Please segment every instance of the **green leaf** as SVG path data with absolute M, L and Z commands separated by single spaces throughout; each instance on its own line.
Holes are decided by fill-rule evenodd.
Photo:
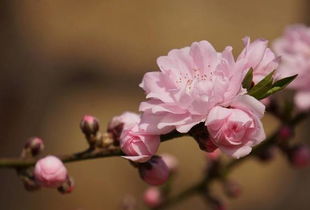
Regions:
M 242 85 L 242 87 L 248 90 L 250 89 L 252 84 L 253 78 L 253 69 L 251 68 L 247 73 L 243 80 Z
M 263 97 L 264 98 L 269 96 L 283 89 L 295 79 L 298 75 L 297 74 L 295 75 L 281 79 L 275 82 L 272 86 L 266 93 Z
M 252 88 L 248 91 L 248 94 L 254 97 L 259 100 L 263 98 L 268 90 L 272 88 L 273 84 L 273 75 L 275 71 L 273 71 L 270 73 L 263 79 Z

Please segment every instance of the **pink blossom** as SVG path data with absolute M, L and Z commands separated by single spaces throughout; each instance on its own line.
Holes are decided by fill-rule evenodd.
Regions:
M 164 183 L 168 180 L 169 176 L 169 169 L 168 167 L 161 157 L 157 156 L 153 156 L 149 161 L 145 163 L 139 164 L 139 173 L 141 178 L 147 183 L 151 185 L 160 185 Z
M 161 204 L 162 200 L 162 195 L 159 188 L 157 187 L 150 187 L 144 192 L 143 199 L 145 204 L 149 207 L 153 208 L 157 207 Z
M 113 117 L 111 121 L 109 122 L 108 126 L 107 131 L 112 134 L 115 141 L 119 141 L 120 136 L 123 130 L 130 129 L 137 125 L 140 121 L 140 117 L 138 114 L 131 112 L 125 112 L 121 114 L 121 115 Z
M 137 125 L 131 129 L 127 129 L 123 131 L 120 137 L 120 142 L 121 150 L 127 155 L 122 157 L 137 162 L 145 162 L 147 161 L 156 153 L 160 143 L 160 139 L 159 135 L 150 135 L 140 130 L 139 129 L 138 125 Z
M 58 187 L 60 186 L 66 181 L 67 177 L 67 170 L 61 160 L 54 156 L 48 156 L 44 158 L 39 160 L 36 164 L 34 170 L 34 174 L 36 179 L 40 184 L 41 185 L 45 187 Z
M 275 51 L 277 55 L 281 56 L 281 63 L 278 70 L 278 74 L 282 77 L 292 76 L 293 75 L 298 74 L 297 78 L 289 85 L 289 88 L 296 90 L 297 92 L 295 99 L 296 104 L 299 109 L 304 110 L 310 108 L 310 44 L 310 27 L 304 26 L 306 25 L 294 25 L 287 27 L 283 35 L 279 38 L 274 41 L 273 46 Z
M 163 134 L 175 129 L 182 133 L 188 132 L 192 127 L 200 122 L 205 121 L 207 115 L 213 107 L 220 104 L 226 107 L 237 96 L 246 92 L 241 85 L 245 71 L 243 62 L 236 63 L 232 54 L 232 47 L 226 47 L 222 53 L 218 53 L 209 42 L 205 41 L 195 42 L 189 47 L 170 51 L 167 56 L 162 56 L 157 59 L 157 63 L 161 71 L 159 72 L 152 72 L 146 73 L 140 86 L 145 90 L 147 101 L 140 103 L 140 111 L 144 112 L 141 121 L 141 128 L 155 134 Z
M 277 58 L 274 53 L 268 47 L 268 41 L 263 39 L 258 39 L 254 41 L 251 43 L 249 37 L 245 37 L 244 39 L 243 37 L 244 48 L 243 50 L 238 57 L 237 62 L 239 62 L 244 63 L 245 67 L 245 69 L 249 69 L 252 68 L 253 70 L 253 79 L 254 83 L 257 83 L 267 75 L 277 68 L 280 60 L 278 56 Z
M 265 135 L 263 127 L 260 119 L 263 115 L 264 111 L 264 105 L 252 97 L 247 95 L 242 95 L 244 96 L 240 96 L 234 100 L 229 108 L 218 106 L 214 107 L 210 112 L 205 123 L 209 132 L 211 140 L 221 151 L 233 157 L 238 158 L 242 157 L 250 153 L 252 149 L 252 147 L 258 144 L 265 139 Z

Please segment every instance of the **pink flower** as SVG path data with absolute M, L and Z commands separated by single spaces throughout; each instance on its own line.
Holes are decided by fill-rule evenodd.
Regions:
M 140 104 L 140 111 L 144 112 L 141 121 L 141 127 L 150 133 L 159 134 L 163 134 L 175 129 L 182 133 L 186 133 L 195 125 L 201 122 L 205 121 L 207 115 L 212 108 L 217 105 L 228 106 L 233 99 L 237 96 L 245 93 L 241 85 L 245 71 L 243 62 L 235 63 L 231 47 L 226 47 L 222 53 L 218 53 L 209 42 L 205 41 L 195 42 L 189 47 L 170 51 L 167 56 L 162 56 L 157 59 L 157 63 L 161 71 L 159 72 L 152 72 L 146 73 L 140 86 L 145 90 L 147 101 Z
M 138 125 L 137 125 L 131 129 L 127 129 L 123 131 L 120 137 L 120 142 L 121 150 L 127 155 L 122 157 L 137 162 L 145 162 L 147 161 L 156 153 L 160 143 L 160 137 L 157 135 L 150 135 L 140 130 L 139 129 Z
M 253 70 L 253 80 L 255 84 L 259 82 L 261 80 L 267 75 L 277 68 L 280 60 L 278 56 L 277 58 L 274 53 L 267 47 L 268 45 L 268 41 L 263 39 L 258 39 L 254 41 L 251 43 L 249 37 L 246 37 L 242 39 L 245 47 L 238 57 L 237 62 L 239 62 L 244 63 L 245 67 L 245 69 L 249 69 L 252 68 Z
M 119 141 L 120 136 L 123 130 L 130 129 L 137 125 L 140 121 L 140 117 L 138 114 L 131 112 L 124 112 L 124 113 L 118 116 L 113 117 L 111 121 L 109 122 L 107 130 L 110 134 L 111 133 L 115 141 Z
M 219 106 L 214 107 L 210 112 L 205 123 L 209 132 L 210 138 L 213 143 L 223 152 L 235 158 L 239 158 L 251 153 L 252 147 L 258 144 L 265 139 L 265 135 L 263 127 L 260 119 L 263 115 L 264 111 L 264 105 L 252 97 L 247 95 L 245 95 L 237 98 L 231 103 L 231 107 L 227 108 Z
M 157 156 L 153 156 L 148 162 L 140 164 L 139 165 L 138 167 L 140 176 L 145 182 L 151 185 L 160 185 L 164 183 L 168 180 L 169 176 L 169 169 L 168 167 L 161 157 Z
M 292 76 L 293 75 L 298 74 L 298 76 L 288 87 L 297 91 L 295 99 L 296 104 L 299 109 L 304 110 L 310 108 L 310 44 L 310 27 L 306 27 L 305 25 L 293 25 L 288 27 L 287 27 L 282 37 L 281 37 L 274 41 L 273 46 L 275 51 L 277 55 L 281 56 L 281 63 L 278 70 L 278 74 L 282 77 Z
M 46 187 L 58 187 L 62 185 L 66 180 L 68 176 L 66 167 L 64 165 L 61 160 L 54 156 L 48 156 L 44 158 L 39 160 L 36 164 L 34 170 L 35 179 L 43 186 Z
M 161 204 L 163 199 L 162 200 L 162 195 L 159 188 L 157 187 L 149 187 L 144 193 L 143 199 L 145 204 L 149 207 L 153 208 L 157 207 Z

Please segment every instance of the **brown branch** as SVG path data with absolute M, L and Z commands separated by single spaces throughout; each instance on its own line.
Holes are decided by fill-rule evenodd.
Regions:
M 79 161 L 91 159 L 104 158 L 116 156 L 121 156 L 125 154 L 119 149 L 121 148 L 117 147 L 113 147 L 111 148 L 106 148 L 88 149 L 82 152 L 72 153 L 74 154 L 55 155 L 58 157 L 64 162 L 66 163 Z M 0 168 L 25 168 L 30 167 L 35 165 L 39 158 L 32 158 L 24 159 L 20 157 L 18 158 L 0 158 Z M 161 140 L 162 142 L 170 140 L 175 138 L 180 137 L 187 135 L 187 134 L 180 133 L 176 131 L 173 131 L 169 133 L 164 135 L 161 135 Z

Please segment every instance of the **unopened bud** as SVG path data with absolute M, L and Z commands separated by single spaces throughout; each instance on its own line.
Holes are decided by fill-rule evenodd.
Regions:
M 50 187 L 52 188 L 61 186 L 66 180 L 68 175 L 67 174 L 67 170 L 62 161 L 58 158 L 54 156 L 48 156 L 46 157 L 41 159 L 35 164 L 34 173 L 35 179 L 41 186 L 46 187 Z
M 139 164 L 138 166 L 140 177 L 147 183 L 151 185 L 160 185 L 164 183 L 168 180 L 169 176 L 169 171 L 168 167 L 161 157 L 157 156 L 153 156 L 148 162 Z
M 279 132 L 279 136 L 281 141 L 285 140 L 284 141 L 289 139 L 290 138 L 294 135 L 293 129 L 290 126 L 286 125 L 282 127 Z
M 85 115 L 82 119 L 80 123 L 80 127 L 83 133 L 87 136 L 94 135 L 98 132 L 99 128 L 99 121 L 94 117 L 89 115 Z
M 293 166 L 297 168 L 302 168 L 306 167 L 310 165 L 310 151 L 308 146 L 304 145 L 297 145 L 289 150 L 288 153 L 289 159 Z
M 75 184 L 73 179 L 72 177 L 68 177 L 65 183 L 63 183 L 59 188 L 58 186 L 58 191 L 63 194 L 67 194 L 72 192 L 75 186 L 74 184 Z
M 163 160 L 167 166 L 171 173 L 172 172 L 176 172 L 178 167 L 178 163 L 179 165 L 178 161 L 175 156 L 174 156 L 170 154 L 161 154 L 161 156 Z
M 155 187 L 150 187 L 144 192 L 143 199 L 144 202 L 148 207 L 153 208 L 158 207 L 162 202 L 162 195 L 159 188 Z
M 107 132 L 111 135 L 114 141 L 115 142 L 113 142 L 115 146 L 119 145 L 120 141 L 120 138 L 122 131 L 133 127 L 139 123 L 140 121 L 140 115 L 137 114 L 132 112 L 125 112 L 120 115 L 113 117 L 109 123 L 107 128 Z
M 26 143 L 23 149 L 21 157 L 22 156 L 24 158 L 29 157 L 33 157 L 38 155 L 44 149 L 44 145 L 43 140 L 37 137 L 31 137 Z
M 231 198 L 236 198 L 240 196 L 241 192 L 241 185 L 240 187 L 239 183 L 229 180 L 226 180 L 223 184 L 223 188 L 226 195 Z

